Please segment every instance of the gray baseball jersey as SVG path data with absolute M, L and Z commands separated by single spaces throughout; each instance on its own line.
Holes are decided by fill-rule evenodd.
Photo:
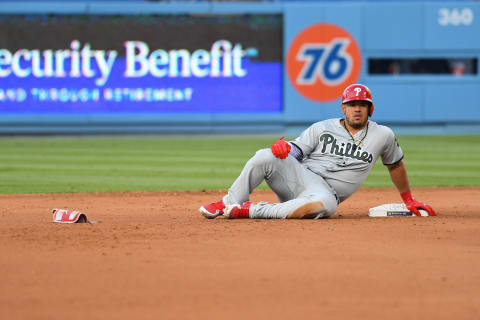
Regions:
M 252 205 L 249 212 L 251 218 L 284 218 L 292 214 L 306 212 L 313 213 L 309 217 L 318 218 L 329 217 L 334 214 L 338 204 L 346 199 L 356 191 L 366 178 L 380 155 L 384 164 L 392 164 L 399 161 L 404 157 L 402 151 L 396 140 L 392 130 L 369 120 L 368 125 L 356 134 L 352 136 L 342 125 L 339 118 L 317 122 L 307 129 L 293 142 L 303 153 L 303 159 L 298 160 L 291 154 L 285 159 L 276 158 L 269 149 L 261 149 L 247 162 L 238 178 L 234 182 L 223 200 L 225 204 L 242 203 L 248 200 L 251 192 L 264 180 L 278 196 L 280 203 L 271 204 L 266 202 L 262 202 Z
M 356 191 L 364 181 L 373 167 L 378 157 L 382 158 L 383 164 L 392 164 L 400 161 L 404 156 L 392 130 L 385 126 L 369 121 L 367 126 L 356 134 L 352 136 L 341 123 L 339 117 L 315 123 L 303 132 L 293 143 L 302 150 L 304 157 L 302 163 L 310 170 L 324 178 L 335 190 L 341 203 Z

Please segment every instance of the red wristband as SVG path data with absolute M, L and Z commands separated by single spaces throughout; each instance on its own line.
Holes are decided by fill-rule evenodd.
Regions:
M 414 200 L 413 199 L 413 198 L 410 190 L 400 194 L 404 202 L 404 203 L 408 203 Z

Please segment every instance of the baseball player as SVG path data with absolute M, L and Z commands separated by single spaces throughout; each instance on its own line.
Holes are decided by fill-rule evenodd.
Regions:
M 373 114 L 374 106 L 370 89 L 363 84 L 353 84 L 344 89 L 341 107 L 344 118 L 329 119 L 315 123 L 308 128 L 296 139 L 290 142 L 284 141 L 283 137 L 273 143 L 270 149 L 259 150 L 246 164 L 241 173 L 221 201 L 203 205 L 199 210 L 204 217 L 211 219 L 221 215 L 227 218 L 260 218 L 315 219 L 332 217 L 338 205 L 352 195 L 361 185 L 373 167 L 378 157 L 382 158 L 383 163 L 389 171 L 392 180 L 409 210 L 420 217 L 419 209 L 424 209 L 432 216 L 436 215 L 432 207 L 414 199 L 411 193 L 406 169 L 402 161 L 403 153 L 391 129 L 367 119 Z M 254 204 L 248 201 L 251 193 L 264 179 L 278 197 L 280 203 L 261 202 Z

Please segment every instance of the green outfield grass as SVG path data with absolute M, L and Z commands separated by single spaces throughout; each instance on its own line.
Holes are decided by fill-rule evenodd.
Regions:
M 258 137 L 230 137 L 226 138 L 208 137 L 160 137 L 90 137 L 0 138 L 0 193 L 34 193 L 145 190 L 182 190 L 227 189 L 239 173 L 245 162 L 259 149 L 269 146 L 276 138 Z M 405 153 L 405 159 L 412 186 L 480 186 L 480 136 L 445 136 L 419 137 L 405 136 L 398 139 Z M 389 178 L 387 171 L 379 161 L 363 186 L 370 187 L 393 186 Z M 260 188 L 267 188 L 264 183 Z

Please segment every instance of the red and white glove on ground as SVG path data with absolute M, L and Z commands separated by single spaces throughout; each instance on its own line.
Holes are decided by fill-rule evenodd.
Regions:
M 285 136 L 282 136 L 279 140 L 275 141 L 271 146 L 271 150 L 274 156 L 278 158 L 283 159 L 287 158 L 288 155 L 291 149 L 291 147 L 289 143 L 283 140 Z
M 430 205 L 420 202 L 416 200 L 412 197 L 411 191 L 408 191 L 400 194 L 409 211 L 413 212 L 416 216 L 421 216 L 419 209 L 421 209 L 426 210 L 429 216 L 436 216 L 436 214 L 434 210 Z

